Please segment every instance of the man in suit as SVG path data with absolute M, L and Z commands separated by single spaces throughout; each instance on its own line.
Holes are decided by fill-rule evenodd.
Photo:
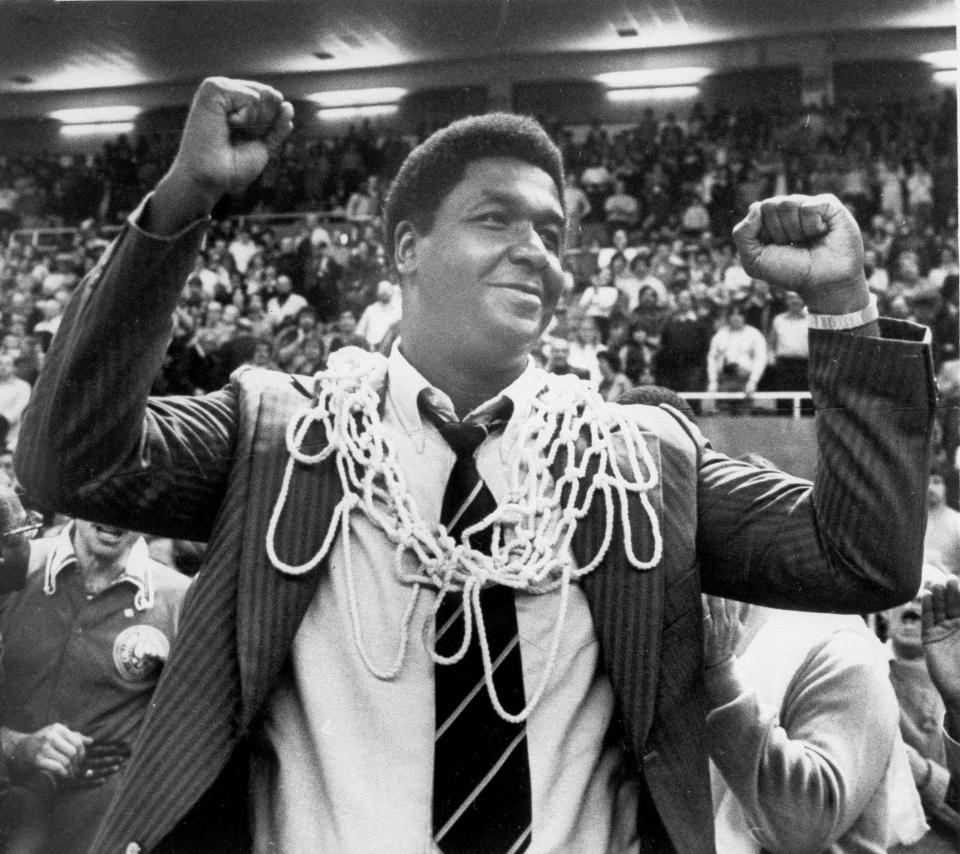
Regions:
M 562 286 L 563 180 L 559 151 L 533 121 L 504 115 L 465 120 L 437 133 L 410 155 L 386 199 L 385 236 L 404 291 L 401 338 L 388 359 L 347 349 L 313 389 L 274 372 L 241 369 L 224 389 L 200 398 L 147 399 L 151 380 L 162 359 L 177 295 L 216 199 L 254 179 L 290 130 L 292 109 L 274 89 L 250 82 L 210 79 L 199 88 L 174 165 L 74 297 L 51 349 L 28 413 L 17 465 L 26 489 L 54 507 L 150 532 L 210 542 L 151 712 L 94 847 L 97 852 L 180 851 L 674 851 L 702 854 L 714 850 L 702 689 L 702 591 L 782 607 L 870 611 L 910 597 L 918 586 L 933 378 L 922 330 L 902 323 L 879 328 L 862 275 L 862 242 L 851 217 L 833 197 L 775 199 L 755 206 L 735 234 L 749 274 L 802 293 L 820 328 L 811 332 L 811 377 L 820 415 L 821 466 L 816 485 L 714 453 L 694 426 L 669 408 L 603 406 L 580 382 L 536 370 L 528 355 L 552 315 Z M 452 679 L 478 665 L 448 716 Z M 474 723 L 452 744 L 446 736 L 468 707 Z M 482 819 L 461 839 L 461 820 Z M 467 779 L 463 801 L 446 810 Z

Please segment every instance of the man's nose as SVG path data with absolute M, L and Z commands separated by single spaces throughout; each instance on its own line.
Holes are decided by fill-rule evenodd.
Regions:
M 509 252 L 510 260 L 516 263 L 526 264 L 538 268 L 549 265 L 550 255 L 541 237 L 533 226 L 528 224 L 518 229 L 517 234 L 511 244 Z

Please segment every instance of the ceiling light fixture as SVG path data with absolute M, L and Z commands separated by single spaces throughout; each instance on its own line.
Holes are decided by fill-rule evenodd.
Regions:
M 398 109 L 398 104 L 376 104 L 372 105 L 360 105 L 340 107 L 323 108 L 317 111 L 317 118 L 323 120 L 338 120 L 375 117 L 395 114 Z
M 659 86 L 612 89 L 607 92 L 607 96 L 610 101 L 620 103 L 653 100 L 685 99 L 695 97 L 700 93 L 699 87 L 694 85 L 687 86 Z
M 920 55 L 919 59 L 924 62 L 939 69 L 956 69 L 958 64 L 958 51 L 955 49 L 931 52 Z
M 627 71 L 610 72 L 597 75 L 594 79 L 611 89 L 620 89 L 644 87 L 680 86 L 697 84 L 711 73 L 712 69 L 701 67 L 678 67 L 658 69 L 642 69 Z
M 65 125 L 100 123 L 131 122 L 141 112 L 141 108 L 133 106 L 110 106 L 106 107 L 96 107 L 61 109 L 49 113 L 49 117 L 59 121 Z
M 74 137 L 98 135 L 119 135 L 133 132 L 135 126 L 133 122 L 94 122 L 88 123 L 64 124 L 60 129 L 61 135 L 65 137 Z
M 403 96 L 407 94 L 407 90 L 399 87 L 377 87 L 375 88 L 348 90 L 336 90 L 314 93 L 306 96 L 308 100 L 314 101 L 324 107 L 353 107 L 365 105 L 376 105 L 395 104 L 400 101 Z

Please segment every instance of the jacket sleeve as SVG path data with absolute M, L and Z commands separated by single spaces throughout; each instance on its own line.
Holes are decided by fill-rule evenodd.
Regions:
M 161 366 L 172 331 L 172 313 L 200 245 L 206 221 L 200 220 L 170 238 L 153 237 L 136 226 L 149 197 L 73 295 L 46 359 L 25 416 L 15 460 L 16 471 L 28 494 L 45 506 L 69 514 L 165 536 L 197 540 L 206 540 L 220 503 L 232 460 L 236 431 L 235 395 L 230 387 L 206 396 L 148 399 L 149 390 Z
M 814 483 L 733 459 L 714 451 L 696 428 L 685 425 L 699 446 L 697 548 L 704 592 L 774 607 L 858 613 L 880 610 L 911 598 L 919 587 L 926 513 L 925 498 L 935 393 L 932 364 L 922 326 L 883 321 L 884 339 L 835 332 L 811 331 L 810 379 L 817 412 L 818 467 Z
M 782 853 L 824 851 L 848 831 L 867 806 L 885 775 L 898 728 L 898 705 L 885 668 L 863 638 L 840 631 L 813 650 L 792 679 L 780 710 L 764 708 L 751 689 L 725 687 L 717 692 L 734 695 L 707 716 L 707 733 L 711 757 L 743 810 L 747 824 L 765 849 Z M 707 679 L 725 679 L 721 666 L 707 672 Z

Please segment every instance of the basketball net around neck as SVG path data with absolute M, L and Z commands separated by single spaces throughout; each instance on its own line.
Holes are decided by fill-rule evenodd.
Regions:
M 570 583 L 598 568 L 610 548 L 614 527 L 615 502 L 619 506 L 626 558 L 637 571 L 655 567 L 662 557 L 662 534 L 648 492 L 658 485 L 658 470 L 637 423 L 576 378 L 537 372 L 538 393 L 507 454 L 507 496 L 490 515 L 466 529 L 456 542 L 442 524 L 426 521 L 420 513 L 380 417 L 380 395 L 387 359 L 352 346 L 332 353 L 327 370 L 316 375 L 313 405 L 294 414 L 286 428 L 289 457 L 266 535 L 267 556 L 278 571 L 295 576 L 312 570 L 327 556 L 339 530 L 343 549 L 348 604 L 355 645 L 368 671 L 379 679 L 391 680 L 403 669 L 415 607 L 424 588 L 437 590 L 431 614 L 423 624 L 423 642 L 436 665 L 453 664 L 464 657 L 476 629 L 483 659 L 486 687 L 494 708 L 506 720 L 517 723 L 525 720 L 542 697 L 555 663 L 568 605 Z M 496 693 L 480 601 L 482 586 L 502 583 L 520 593 L 536 595 L 559 589 L 556 620 L 543 677 L 522 711 L 515 714 L 504 709 Z M 403 616 L 394 660 L 382 667 L 370 658 L 362 633 L 351 551 L 351 518 L 360 512 L 394 544 L 393 570 L 398 581 L 411 589 Z M 290 565 L 279 556 L 275 538 L 296 464 L 317 465 L 333 456 L 343 493 L 318 552 L 301 565 Z M 433 622 L 444 596 L 462 596 L 465 634 L 459 650 L 447 658 L 435 651 Z M 600 492 L 605 512 L 604 534 L 595 555 L 584 566 L 576 566 L 570 545 L 577 526 Z M 627 498 L 636 493 L 652 531 L 653 552 L 646 560 L 634 554 Z M 309 430 L 315 423 L 323 427 L 327 441 L 320 453 L 306 454 L 302 449 Z M 490 554 L 471 547 L 471 537 L 485 528 L 492 530 Z M 406 553 L 412 554 L 417 571 L 403 567 Z

